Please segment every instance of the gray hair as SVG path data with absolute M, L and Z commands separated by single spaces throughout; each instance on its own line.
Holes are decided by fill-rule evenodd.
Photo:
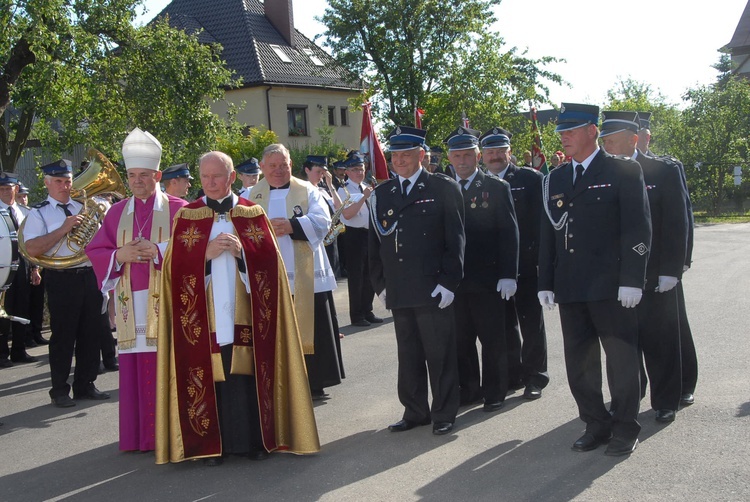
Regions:
M 279 154 L 284 155 L 286 159 L 290 159 L 290 154 L 288 149 L 282 144 L 277 143 L 275 144 L 271 144 L 266 147 L 263 151 L 262 155 L 261 162 L 264 162 L 267 157 L 273 154 Z
M 233 162 L 230 156 L 223 152 L 219 151 L 212 151 L 202 154 L 198 160 L 199 166 L 206 160 L 214 160 L 224 165 L 230 175 L 234 171 L 234 167 Z

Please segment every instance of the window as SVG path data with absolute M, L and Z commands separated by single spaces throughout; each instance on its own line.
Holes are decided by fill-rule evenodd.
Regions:
M 316 66 L 324 66 L 324 64 L 314 53 L 311 49 L 307 48 L 302 50 L 310 59 Z
M 307 106 L 294 106 L 288 106 L 287 113 L 288 118 L 289 136 L 308 136 L 307 127 Z
M 283 62 L 287 63 L 291 63 L 292 61 L 279 45 L 272 44 L 268 44 L 271 48 L 280 59 Z
M 340 125 L 343 126 L 347 126 L 349 125 L 348 116 L 348 107 L 341 107 L 340 110 L 340 118 L 341 116 Z
M 335 121 L 336 115 L 336 107 L 334 106 L 329 106 L 328 109 L 328 125 L 331 126 L 335 126 L 336 124 L 336 119 Z

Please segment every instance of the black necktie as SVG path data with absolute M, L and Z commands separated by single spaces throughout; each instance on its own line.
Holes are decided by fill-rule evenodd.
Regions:
M 216 212 L 222 214 L 227 212 L 232 209 L 233 205 L 233 197 L 229 196 L 225 198 L 221 202 L 211 199 L 207 197 L 206 202 L 207 206 Z
M 410 184 L 411 183 L 409 179 L 406 179 L 402 181 L 402 197 L 406 197 L 408 193 L 407 191 L 408 187 Z
M 269 186 L 270 190 L 282 189 L 286 189 L 290 188 L 290 184 L 289 182 L 279 187 L 277 187 Z
M 575 168 L 575 172 L 576 174 L 574 179 L 573 186 L 575 189 L 576 184 L 584 174 L 584 168 L 582 164 L 578 164 Z
M 357 187 L 360 193 L 363 193 L 363 190 L 361 185 L 357 185 Z
M 458 180 L 462 190 L 465 190 L 467 185 L 469 182 L 470 181 L 466 179 L 465 179 Z
M 11 219 L 14 225 L 16 231 L 19 227 L 18 221 L 13 210 L 11 206 L 8 206 L 8 212 Z
M 66 216 L 72 216 L 72 214 L 70 210 L 68 208 L 69 204 L 68 203 L 62 204 L 63 203 L 58 203 L 58 207 L 62 208 Z

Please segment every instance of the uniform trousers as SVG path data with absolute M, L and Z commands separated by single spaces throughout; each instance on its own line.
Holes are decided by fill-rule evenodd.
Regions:
M 46 273 L 44 269 L 40 269 L 41 281 L 40 285 L 31 285 L 29 297 L 29 310 L 30 330 L 27 331 L 27 340 L 37 340 L 42 338 L 43 321 L 45 298 L 45 283 L 44 278 Z
M 405 308 L 396 308 L 392 310 L 398 350 L 398 397 L 405 408 L 403 419 L 414 422 L 454 422 L 459 407 L 459 390 L 454 319 L 454 314 L 452 306 L 440 310 L 436 305 Z M 428 405 L 428 376 L 433 398 L 432 405 Z
M 636 309 L 626 309 L 616 300 L 601 300 L 603 301 L 560 303 L 560 316 L 563 335 L 566 370 L 571 391 L 579 409 L 579 416 L 586 424 L 586 432 L 599 436 L 614 435 L 628 440 L 636 438 L 640 430 L 640 425 L 637 420 L 640 398 L 640 387 L 638 345 L 638 323 Z M 611 376 L 610 386 L 612 415 L 607 409 L 604 403 L 602 387 L 601 347 L 606 355 L 607 374 Z
M 651 405 L 654 410 L 677 410 L 680 398 L 682 385 L 679 318 L 677 302 L 677 292 L 673 289 L 666 292 L 645 291 L 641 301 L 637 307 L 639 339 L 639 347 L 642 352 L 651 388 Z
M 372 314 L 374 293 L 369 274 L 368 257 L 368 229 L 347 226 L 345 232 L 347 240 L 345 249 L 346 253 L 347 272 L 350 316 L 351 322 L 361 321 Z
M 29 307 L 30 284 L 25 261 L 20 258 L 18 268 L 11 284 L 5 293 L 4 308 L 8 314 L 23 318 L 28 318 Z M 23 357 L 26 353 L 25 349 L 26 335 L 28 329 L 26 325 L 7 319 L 0 319 L 0 360 L 6 359 L 10 356 Z M 9 337 L 13 348 L 8 349 Z
M 459 376 L 462 403 L 472 403 L 482 397 L 489 403 L 504 402 L 508 389 L 508 363 L 504 333 L 497 328 L 504 325 L 505 314 L 500 293 L 494 292 L 463 292 L 459 286 L 453 305 L 455 313 Z M 481 388 L 480 385 L 480 369 L 476 342 L 478 338 L 481 343 L 482 362 L 481 369 Z
M 67 382 L 71 369 L 73 354 L 76 358 L 73 386 L 74 393 L 85 392 L 88 386 L 97 379 L 99 357 L 101 321 L 102 295 L 98 288 L 96 276 L 91 267 L 60 270 L 48 269 L 45 274 L 45 280 L 50 317 L 51 334 L 49 348 L 49 357 L 52 385 L 49 395 L 53 398 L 69 394 L 70 386 Z
M 537 297 L 537 277 L 522 278 L 517 280 L 517 291 L 511 299 L 502 301 L 505 308 L 505 331 L 508 356 L 508 365 L 509 381 L 511 385 L 533 384 L 541 388 L 545 388 L 549 381 L 549 376 L 547 370 L 547 348 L 546 333 L 542 309 Z
M 688 318 L 686 313 L 684 292 L 681 280 L 675 288 L 677 293 L 679 318 L 681 357 L 682 379 L 682 393 L 694 393 L 696 387 L 698 376 L 698 363 L 696 351 Z

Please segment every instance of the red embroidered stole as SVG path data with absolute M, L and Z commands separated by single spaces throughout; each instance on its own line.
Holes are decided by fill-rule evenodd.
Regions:
M 213 221 L 213 212 L 205 213 L 206 205 L 200 200 L 183 209 L 174 223 L 171 263 L 171 283 L 174 363 L 180 426 L 185 458 L 205 457 L 222 454 L 214 381 L 223 381 L 223 374 L 216 374 L 212 361 L 221 357 L 215 334 L 210 331 L 206 289 L 204 285 L 205 254 Z M 235 286 L 243 290 L 239 297 L 251 303 L 252 311 L 252 325 L 235 325 L 233 358 L 252 352 L 255 371 L 264 446 L 270 451 L 278 448 L 275 438 L 274 396 L 278 295 L 277 287 L 280 264 L 273 236 L 263 212 L 252 208 L 253 204 L 241 198 L 238 205 L 230 211 L 228 217 L 233 224 L 247 257 L 247 275 L 251 285 L 251 295 L 246 295 L 241 281 Z M 238 368 L 247 368 L 248 364 L 237 364 Z

